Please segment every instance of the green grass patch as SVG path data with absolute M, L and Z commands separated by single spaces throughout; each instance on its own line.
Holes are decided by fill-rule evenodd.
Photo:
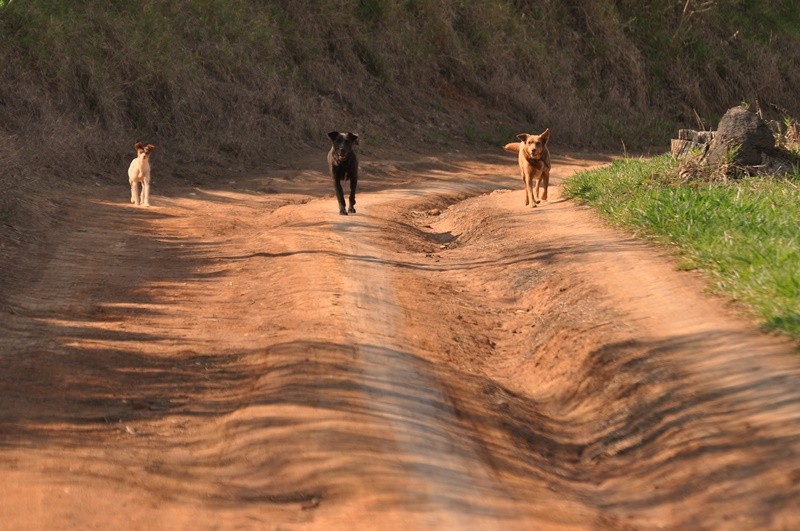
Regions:
M 576 174 L 565 185 L 566 194 L 594 207 L 606 218 L 639 234 L 664 244 L 677 246 L 682 261 L 679 267 L 686 269 L 699 269 L 711 274 L 714 288 L 748 304 L 759 317 L 765 329 L 779 331 L 800 340 L 800 174 L 781 179 L 757 176 L 726 182 L 681 181 L 677 177 L 677 165 L 667 154 L 656 158 L 618 161 L 606 168 Z

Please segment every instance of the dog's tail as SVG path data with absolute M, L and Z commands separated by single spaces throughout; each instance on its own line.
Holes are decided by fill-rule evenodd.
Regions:
M 518 153 L 520 149 L 521 145 L 521 142 L 515 142 L 513 143 L 509 143 L 504 146 L 503 149 L 509 152 Z

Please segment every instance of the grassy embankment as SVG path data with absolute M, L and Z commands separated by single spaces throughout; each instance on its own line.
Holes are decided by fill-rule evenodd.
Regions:
M 593 206 L 611 221 L 664 244 L 675 246 L 682 260 L 680 267 L 687 269 L 700 268 L 711 276 L 713 288 L 747 304 L 757 316 L 765 329 L 778 331 L 800 341 L 800 196 L 800 170 L 782 179 L 757 176 L 719 182 L 678 179 L 678 162 L 665 155 L 646 160 L 630 159 L 614 163 L 609 167 L 576 175 L 565 186 L 568 194 Z
M 796 87 L 800 85 L 800 15 L 793 0 L 613 1 L 375 0 L 251 2 L 245 0 L 125 1 L 117 0 L 0 0 L 0 178 L 86 179 L 119 180 L 136 139 L 157 144 L 160 170 L 180 172 L 191 161 L 219 171 L 233 164 L 260 164 L 296 144 L 323 150 L 330 128 L 359 130 L 366 144 L 400 148 L 503 144 L 518 133 L 552 129 L 554 148 L 634 149 L 666 144 L 677 127 L 696 124 L 698 116 L 711 125 L 731 106 L 757 95 L 800 116 Z M 80 153 L 67 168 L 60 162 L 66 150 Z

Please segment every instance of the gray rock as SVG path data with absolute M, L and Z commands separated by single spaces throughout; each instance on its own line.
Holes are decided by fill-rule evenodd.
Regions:
M 742 107 L 735 107 L 728 110 L 722 118 L 716 131 L 703 158 L 704 163 L 720 165 L 729 162 L 744 167 L 762 165 L 765 155 L 773 153 L 775 149 L 775 142 L 773 134 L 766 122 L 754 113 Z M 729 151 L 739 148 L 733 160 L 729 161 Z

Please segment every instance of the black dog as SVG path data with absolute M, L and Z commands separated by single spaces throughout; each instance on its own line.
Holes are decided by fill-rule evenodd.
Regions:
M 356 202 L 355 198 L 358 176 L 358 162 L 354 147 L 358 142 L 358 135 L 349 132 L 343 133 L 335 131 L 327 133 L 332 142 L 332 147 L 327 156 L 330 172 L 334 182 L 335 191 L 339 205 L 339 215 L 345 215 L 356 212 L 354 206 Z M 342 180 L 350 180 L 349 210 L 345 210 L 345 203 Z

